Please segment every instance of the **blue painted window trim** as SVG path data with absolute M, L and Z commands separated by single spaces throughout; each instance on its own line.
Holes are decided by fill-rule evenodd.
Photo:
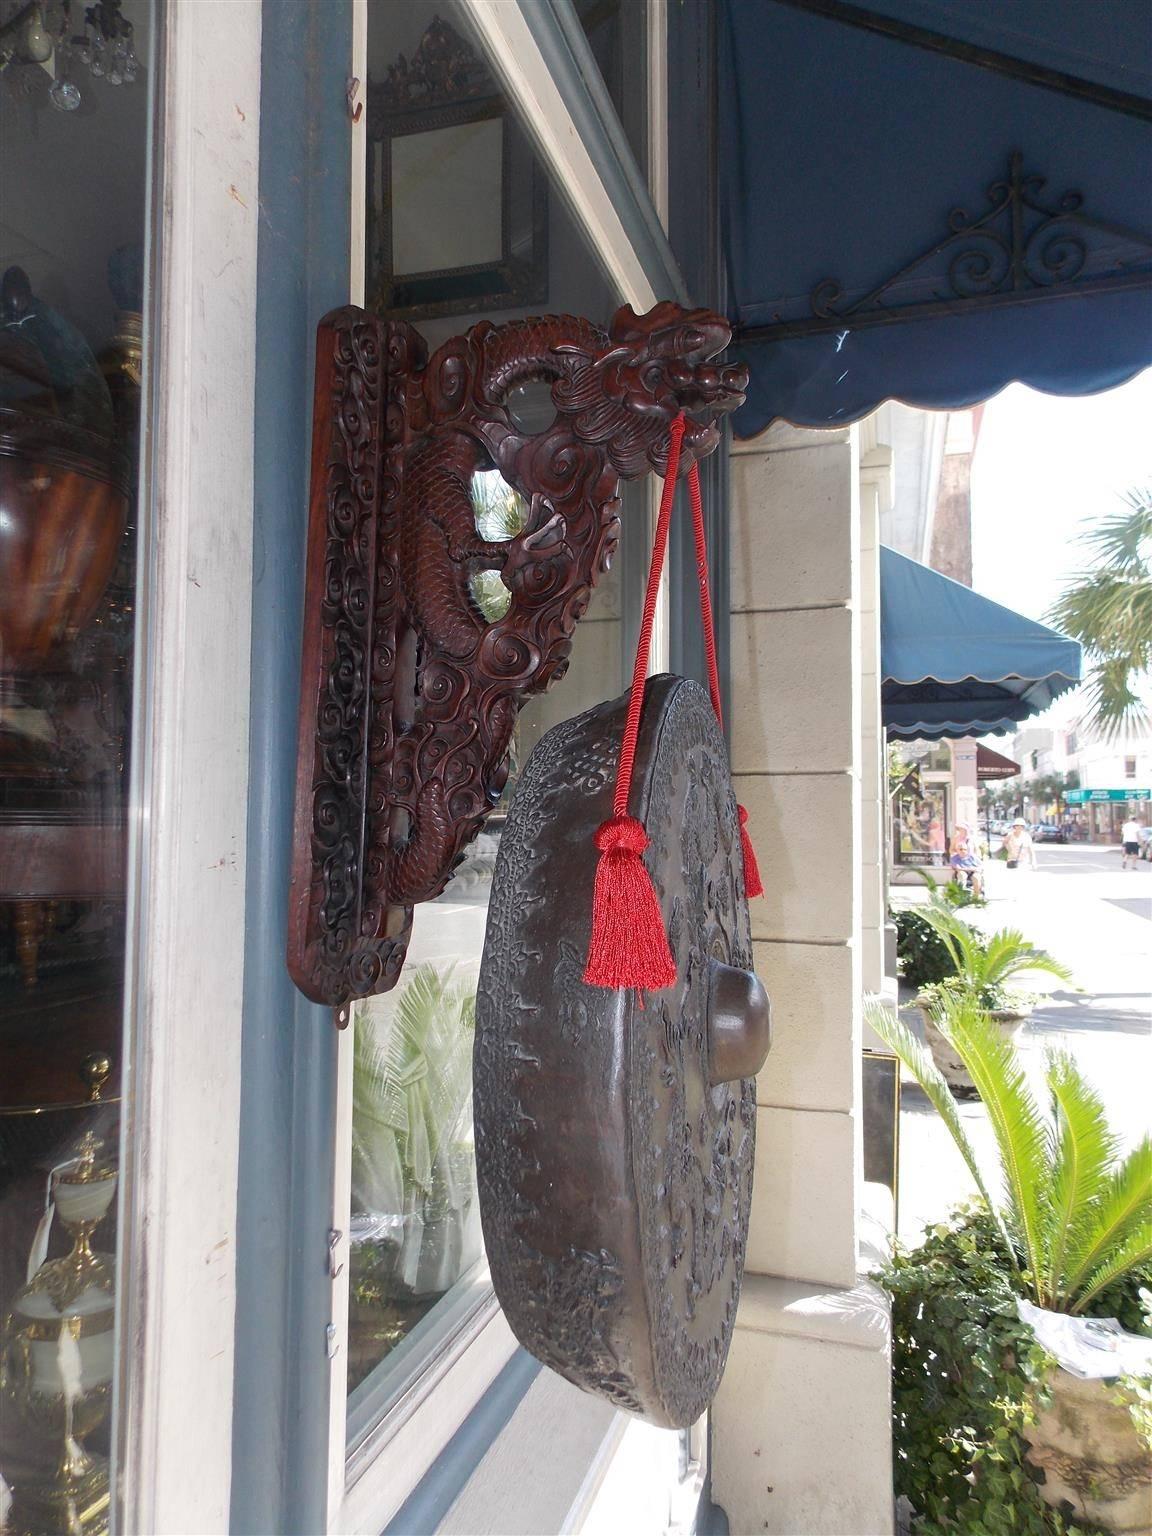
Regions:
M 335 1149 L 336 1036 L 328 1012 L 306 1002 L 287 978 L 284 953 L 294 780 L 315 327 L 324 312 L 347 301 L 350 252 L 350 141 L 345 89 L 351 70 L 352 20 L 350 0 L 264 0 L 261 96 L 260 235 L 258 274 L 250 793 L 233 1453 L 232 1530 L 250 1535 L 311 1536 L 323 1526 L 329 1465 L 330 1369 L 324 1344 L 330 1292 L 326 1263 Z M 531 15 L 534 34 L 556 70 L 566 104 L 610 186 L 653 285 L 662 296 L 718 300 L 711 134 L 698 134 L 701 110 L 713 115 L 707 0 L 684 0 L 670 11 L 671 99 L 678 101 L 670 245 L 664 238 L 618 121 L 566 0 L 550 0 Z M 453 1444 L 480 1456 L 510 1416 L 537 1368 L 519 1355 L 506 1367 Z M 710 459 L 706 482 L 721 656 L 727 653 L 726 507 L 716 489 L 726 482 L 726 454 Z M 698 624 L 674 601 L 672 655 L 676 669 L 704 677 Z M 674 590 L 688 592 L 694 557 L 679 543 L 673 557 Z M 440 1458 L 408 1503 L 443 1499 L 435 1485 L 449 1463 Z
M 317 320 L 348 297 L 351 198 L 349 121 L 345 93 L 351 66 L 351 6 L 328 0 L 263 0 L 254 513 L 255 530 L 247 906 L 233 1450 L 232 1529 L 245 1535 L 313 1533 L 323 1529 L 329 1452 L 329 1378 L 325 1333 L 330 1295 L 326 1266 L 334 1155 L 336 1035 L 329 1012 L 306 1002 L 288 978 L 284 957 L 293 809 L 314 344 Z

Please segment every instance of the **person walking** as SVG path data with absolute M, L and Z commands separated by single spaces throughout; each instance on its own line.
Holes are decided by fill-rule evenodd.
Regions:
M 1017 817 L 1003 840 L 1008 868 L 1015 869 L 1024 861 L 1033 871 L 1036 867 L 1036 859 L 1034 842 L 1023 818 Z
M 953 832 L 950 861 L 956 880 L 966 881 L 973 894 L 978 898 L 983 894 L 982 868 L 972 830 L 968 823 L 958 823 Z
M 1123 824 L 1121 830 L 1122 858 L 1122 868 L 1126 870 L 1129 866 L 1130 859 L 1134 862 L 1138 859 L 1140 851 L 1140 840 L 1141 826 L 1130 816 Z

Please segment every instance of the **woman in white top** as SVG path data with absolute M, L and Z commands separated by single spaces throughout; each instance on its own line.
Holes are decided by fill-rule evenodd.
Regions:
M 1016 818 L 1004 839 L 1004 847 L 1007 857 L 1008 868 L 1017 868 L 1023 860 L 1032 869 L 1036 869 L 1036 861 L 1034 843 L 1023 818 Z

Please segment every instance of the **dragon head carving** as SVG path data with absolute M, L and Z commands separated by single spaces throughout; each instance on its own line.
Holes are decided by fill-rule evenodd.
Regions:
M 640 316 L 628 305 L 618 310 L 610 326 L 608 351 L 600 351 L 579 343 L 560 343 L 552 349 L 563 371 L 552 392 L 557 410 L 572 418 L 572 429 L 584 441 L 607 444 L 610 459 L 619 473 L 629 479 L 650 468 L 662 473 L 666 463 L 669 424 L 682 409 L 688 420 L 682 450 L 682 469 L 715 449 L 720 432 L 712 417 L 738 408 L 744 401 L 749 372 L 744 365 L 717 365 L 710 361 L 728 346 L 732 330 L 726 319 L 706 309 L 686 310 L 667 300 Z

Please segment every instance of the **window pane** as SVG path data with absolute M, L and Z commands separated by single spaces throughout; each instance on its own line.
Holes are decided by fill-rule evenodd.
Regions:
M 459 1298 L 486 1278 L 476 1191 L 471 1108 L 471 1060 L 476 986 L 502 815 L 498 809 L 439 900 L 416 907 L 409 957 L 396 989 L 355 1009 L 349 1360 L 350 1419 L 360 1427 L 373 1406 L 387 1406 L 390 1381 L 409 1380 L 417 1350 L 430 1357 Z M 482 318 L 497 324 L 531 313 L 568 312 L 606 323 L 619 303 L 560 194 L 535 160 L 457 12 L 440 1 L 398 4 L 369 0 L 369 139 L 367 291 L 382 312 L 410 318 L 432 347 Z M 533 699 L 519 716 L 508 791 L 533 745 L 550 726 L 623 689 L 632 666 L 625 648 L 638 620 L 647 549 L 644 488 L 624 487 L 621 547 L 577 631 L 568 674 L 551 693 Z M 500 126 L 504 150 L 501 168 L 477 162 L 469 193 L 500 201 L 505 249 L 482 274 L 492 232 L 491 208 L 469 230 L 452 234 L 453 221 L 472 221 L 473 205 L 460 198 L 458 157 L 421 155 L 425 129 L 454 129 L 455 119 Z M 528 504 L 494 469 L 482 469 L 472 479 L 473 514 L 485 540 L 511 539 L 523 528 Z M 396 230 L 419 209 L 429 228 L 445 226 L 420 272 L 402 272 L 383 255 L 385 230 L 395 246 Z M 522 431 L 543 432 L 555 417 L 549 390 L 528 384 L 510 408 Z M 506 612 L 510 596 L 496 572 L 482 572 L 473 580 L 473 596 L 490 621 Z M 394 145 L 406 139 L 416 146 L 407 154 L 404 182 L 395 175 Z M 454 239 L 458 263 L 440 255 Z M 518 283 L 524 301 L 511 302 Z
M 120 1146 L 128 800 L 136 583 L 150 73 L 151 8 L 146 0 L 107 0 L 93 11 L 51 0 L 42 5 L 0 7 L 0 22 L 20 18 L 0 44 L 7 66 L 0 75 L 0 1319 L 0 1524 L 19 1532 L 107 1529 L 115 1339 L 116 1210 Z
M 648 10 L 647 0 L 575 0 L 575 8 L 630 146 L 642 173 L 647 174 L 648 134 L 648 70 L 647 47 Z

